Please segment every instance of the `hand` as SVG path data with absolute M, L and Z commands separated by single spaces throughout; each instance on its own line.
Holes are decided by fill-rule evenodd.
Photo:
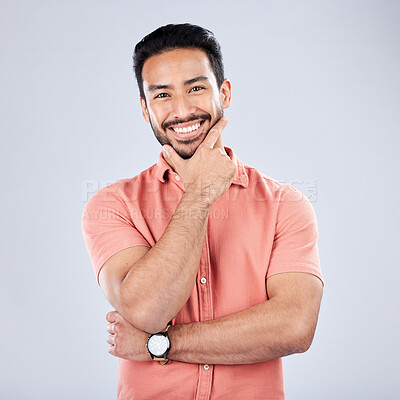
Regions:
M 116 311 L 111 311 L 106 316 L 106 320 L 110 323 L 107 327 L 107 331 L 111 334 L 107 337 L 107 341 L 110 345 L 108 352 L 114 356 L 134 361 L 151 361 L 151 357 L 147 352 L 146 344 L 149 334 L 137 329 L 127 321 Z
M 165 160 L 172 165 L 174 169 L 182 179 L 186 190 L 192 190 L 197 193 L 211 205 L 216 200 L 228 189 L 236 173 L 236 166 L 226 153 L 222 146 L 216 145 L 221 135 L 222 131 L 228 123 L 228 117 L 222 117 L 212 128 L 191 158 L 186 160 L 181 158 L 172 147 L 167 145 L 163 146 Z

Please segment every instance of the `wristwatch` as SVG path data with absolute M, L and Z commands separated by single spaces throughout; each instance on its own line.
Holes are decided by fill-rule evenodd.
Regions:
M 168 335 L 168 330 L 171 325 L 170 322 L 163 331 L 150 335 L 146 344 L 147 350 L 153 360 L 158 361 L 163 365 L 168 362 L 167 355 L 171 347 L 170 342 Z

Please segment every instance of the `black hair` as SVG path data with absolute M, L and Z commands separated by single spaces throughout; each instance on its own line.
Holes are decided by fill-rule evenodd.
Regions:
M 212 32 L 199 26 L 185 23 L 183 24 L 170 24 L 160 27 L 151 33 L 145 36 L 140 42 L 136 44 L 133 56 L 134 71 L 136 76 L 137 81 L 141 98 L 145 99 L 143 87 L 142 71 L 145 61 L 152 56 L 171 50 L 179 48 L 195 48 L 203 50 L 208 57 L 215 75 L 218 87 L 220 88 L 224 80 L 224 68 L 222 54 L 220 46 Z

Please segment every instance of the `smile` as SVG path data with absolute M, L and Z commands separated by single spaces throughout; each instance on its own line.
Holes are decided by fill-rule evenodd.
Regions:
M 201 126 L 203 125 L 204 121 L 205 120 L 199 120 L 195 121 L 188 122 L 181 124 L 177 124 L 169 127 L 169 128 L 177 138 L 182 139 L 187 139 L 192 138 L 199 134 Z
M 201 124 L 199 123 L 196 124 L 189 127 L 179 128 L 172 128 L 175 132 L 180 133 L 189 133 L 193 131 L 198 129 L 199 128 Z

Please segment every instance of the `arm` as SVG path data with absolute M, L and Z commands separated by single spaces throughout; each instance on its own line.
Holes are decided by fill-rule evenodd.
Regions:
M 271 299 L 245 310 L 215 320 L 176 326 L 169 329 L 169 334 L 171 338 L 171 349 L 168 357 L 173 360 L 192 363 L 229 364 L 246 364 L 266 361 L 291 354 L 304 352 L 310 347 L 316 327 L 322 293 L 322 283 L 318 278 L 310 274 L 298 273 L 287 273 L 271 276 L 267 281 L 268 290 Z
M 163 329 L 170 320 L 174 318 L 187 301 L 193 288 L 197 273 L 208 220 L 209 207 L 202 204 L 192 192 L 186 192 L 183 197 L 165 232 L 158 242 L 137 262 L 131 267 L 119 285 L 119 301 L 117 310 L 138 328 L 148 332 L 154 333 Z
M 269 277 L 266 282 L 268 295 L 270 299 L 251 308 L 210 321 L 171 326 L 168 332 L 171 343 L 171 349 L 168 354 L 169 359 L 189 363 L 232 364 L 246 364 L 266 361 L 291 354 L 304 352 L 310 347 L 316 327 L 323 288 L 320 279 L 308 273 L 283 273 Z M 116 318 L 114 313 L 108 313 L 107 320 L 112 323 L 106 328 L 110 334 L 107 341 L 111 345 L 109 352 L 115 356 L 140 361 L 149 360 L 149 355 L 145 352 L 146 335 L 131 326 L 120 317 Z
M 212 128 L 191 159 L 183 160 L 169 147 L 169 154 L 163 156 L 181 177 L 186 190 L 176 211 L 162 237 L 151 249 L 135 248 L 126 249 L 110 258 L 100 271 L 99 282 L 107 298 L 117 311 L 130 323 L 141 330 L 152 333 L 162 330 L 170 320 L 174 318 L 182 308 L 189 297 L 194 285 L 198 269 L 210 209 L 213 202 L 228 189 L 236 171 L 235 163 L 223 152 L 219 151 L 223 147 L 219 137 L 227 121 L 222 120 Z

